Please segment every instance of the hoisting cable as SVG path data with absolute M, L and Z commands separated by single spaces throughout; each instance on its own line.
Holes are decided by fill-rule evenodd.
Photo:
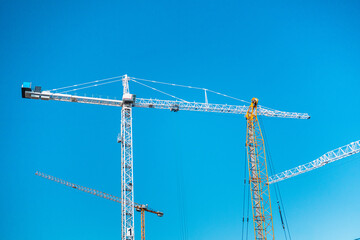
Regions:
M 151 89 L 155 91 L 157 91 L 161 93 L 169 96 L 173 98 L 177 99 L 181 101 L 186 102 L 188 103 L 189 102 L 185 100 L 177 97 L 175 96 L 162 91 L 155 88 L 139 82 L 132 79 L 129 80 L 139 84 Z
M 179 206 L 180 222 L 180 229 L 181 239 L 184 240 L 188 240 L 187 218 L 184 195 L 184 184 L 183 167 L 179 159 L 178 158 L 176 162 L 177 166 L 177 172 L 176 170 L 177 178 L 177 190 L 178 190 L 177 194 Z
M 285 238 L 287 240 L 287 235 L 285 227 L 283 220 L 283 219 L 279 202 L 279 197 L 278 192 L 276 186 L 275 188 L 275 194 L 278 207 L 280 217 Z M 268 157 L 270 170 L 270 174 L 273 175 L 274 170 L 273 169 L 273 165 L 271 160 L 269 156 L 271 154 L 267 153 Z M 263 131 L 264 133 L 264 142 L 267 142 L 267 139 L 265 137 L 265 131 Z M 269 149 L 266 145 L 266 149 L 268 153 Z M 262 126 L 264 125 L 262 124 L 261 124 Z M 264 130 L 264 127 L 263 128 Z
M 274 185 L 276 198 L 278 206 L 279 212 L 280 217 L 285 237 L 286 240 L 287 240 L 289 236 L 289 240 L 291 240 L 291 236 L 289 228 L 287 221 L 287 219 L 283 202 L 278 184 L 279 183 L 275 183 Z M 269 148 L 267 139 L 265 127 L 264 125 L 261 117 L 259 117 L 260 123 L 262 127 L 266 151 L 267 156 L 269 160 L 270 174 L 274 175 L 275 170 L 274 165 L 272 160 L 270 148 Z M 281 211 L 281 207 L 282 209 L 284 211 Z M 284 221 L 285 219 L 285 223 L 284 225 Z
M 246 238 L 244 239 L 248 240 L 249 221 L 250 205 L 250 200 L 251 202 L 250 195 L 250 179 L 248 179 L 246 177 L 247 174 L 246 173 L 245 175 L 245 179 L 247 180 L 246 182 L 248 183 L 247 190 L 246 198 L 247 202 L 247 207 L 246 220 Z M 246 172 L 247 173 L 248 170 L 248 165 L 246 164 L 249 164 L 247 158 L 247 147 L 245 144 L 246 149 L 244 154 L 245 156 L 245 166 Z M 247 123 L 245 120 L 245 124 L 247 128 Z M 246 138 L 245 140 L 245 141 L 247 145 Z M 250 176 L 248 177 L 250 178 Z
M 245 149 L 244 171 L 244 191 L 243 206 L 243 210 L 242 229 L 242 240 L 244 240 L 244 235 L 246 240 L 248 239 L 249 220 L 250 199 L 249 191 L 250 187 L 250 185 L 246 184 L 250 182 L 249 181 L 247 178 L 247 170 L 248 172 L 247 163 L 247 149 Z M 244 233 L 245 220 L 246 222 L 246 233 L 245 231 Z
M 87 84 L 96 83 L 103 82 L 109 80 L 120 78 L 121 78 L 125 75 L 120 75 L 122 76 L 118 76 L 102 79 L 93 81 L 84 83 L 77 84 L 69 86 L 57 88 L 56 89 L 52 89 L 49 91 L 55 91 L 68 88 L 82 86 Z
M 286 215 L 285 210 L 285 209 L 282 198 L 280 188 L 278 183 L 275 183 L 275 187 L 277 187 L 280 200 L 280 204 L 283 210 L 285 223 L 287 231 L 289 238 L 289 240 L 291 240 L 291 236 L 288 224 Z
M 245 217 L 245 212 L 246 198 L 247 176 L 247 152 L 246 145 L 245 143 L 245 147 L 244 166 L 244 178 L 243 195 L 243 206 L 242 213 L 243 211 L 242 224 L 242 240 L 244 240 L 244 235 Z
M 248 240 L 249 225 L 250 209 L 250 200 L 251 202 L 250 195 L 250 181 L 248 181 L 249 185 L 247 189 L 247 219 L 246 234 L 246 240 Z
M 279 211 L 280 215 L 281 222 L 283 230 L 285 230 L 284 222 L 283 219 L 280 206 L 279 201 L 277 201 Z

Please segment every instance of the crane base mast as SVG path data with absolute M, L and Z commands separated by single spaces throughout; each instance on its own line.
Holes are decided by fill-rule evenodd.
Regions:
M 270 190 L 268 182 L 268 175 L 266 161 L 265 146 L 259 123 L 257 117 L 257 107 L 258 99 L 253 98 L 246 116 L 247 122 L 247 136 L 246 141 L 247 157 L 249 172 L 249 178 L 251 197 L 253 216 L 255 236 L 255 240 L 274 240 L 273 220 L 271 207 Z
M 133 169 L 133 151 L 132 128 L 132 114 L 133 96 L 129 93 L 128 78 L 126 74 L 123 78 L 123 102 L 121 114 L 121 135 L 120 139 L 121 145 L 121 188 L 122 210 L 121 212 L 122 216 L 122 240 L 135 240 L 134 233 L 134 196 Z

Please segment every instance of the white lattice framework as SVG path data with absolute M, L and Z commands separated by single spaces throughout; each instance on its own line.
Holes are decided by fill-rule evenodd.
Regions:
M 133 152 L 132 129 L 132 102 L 126 103 L 124 102 L 121 113 L 121 152 L 121 187 L 122 209 L 122 239 L 130 240 L 134 240 L 134 210 L 133 206 L 134 198 L 133 170 Z M 123 96 L 129 93 L 128 78 L 126 75 L 123 79 Z
M 36 171 L 35 175 L 42 177 L 42 178 L 50 180 L 64 185 L 80 191 L 95 195 L 102 198 L 122 204 L 123 202 L 121 198 L 101 191 L 87 187 L 64 180 L 57 177 L 52 176 L 42 172 Z M 155 210 L 149 208 L 147 204 L 142 204 L 136 203 L 134 202 L 133 208 L 137 210 L 142 210 L 156 214 L 160 217 L 161 217 L 165 214 L 163 212 Z
M 244 105 L 242 106 L 237 105 L 217 104 L 206 103 L 190 102 L 166 100 L 137 98 L 132 107 L 161 109 L 167 109 L 175 112 L 178 111 L 193 111 L 202 112 L 225 113 L 245 115 L 249 106 Z M 52 93 L 48 91 L 44 91 L 42 92 L 26 92 L 26 98 L 49 100 L 84 103 L 91 104 L 112 106 L 121 107 L 124 105 L 122 100 L 89 97 L 56 93 Z M 267 109 L 260 106 L 258 108 L 258 115 L 270 117 L 304 119 L 308 119 L 311 117 L 306 113 L 289 112 Z
M 356 141 L 328 152 L 323 155 L 315 160 L 313 161 L 286 171 L 280 173 L 273 176 L 269 177 L 269 184 L 272 184 L 298 175 L 307 172 L 321 167 L 327 164 L 341 159 L 352 155 L 360 152 L 360 140 Z

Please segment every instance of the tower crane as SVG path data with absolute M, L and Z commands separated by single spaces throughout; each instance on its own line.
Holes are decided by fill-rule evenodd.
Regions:
M 46 179 L 68 186 L 75 189 L 101 197 L 118 203 L 122 203 L 122 202 L 121 198 L 112 195 L 96 190 L 76 184 L 69 182 L 53 176 L 37 171 L 36 171 L 35 175 L 39 176 Z M 147 204 L 143 204 L 133 203 L 133 206 L 136 211 L 141 212 L 141 240 L 145 240 L 145 212 L 149 212 L 155 214 L 161 218 L 164 214 L 160 211 L 156 211 L 149 208 Z
M 310 162 L 291 169 L 277 174 L 269 177 L 269 184 L 271 184 L 282 181 L 284 180 L 301 174 L 321 167 L 327 164 L 344 158 L 350 156 L 354 154 L 360 153 L 360 140 L 359 140 L 346 145 L 333 150 L 326 153 L 320 157 Z
M 125 75 L 121 77 L 123 87 L 123 93 L 122 100 L 118 100 L 102 98 L 87 97 L 41 90 L 41 87 L 37 86 L 32 90 L 31 83 L 25 82 L 22 86 L 22 97 L 24 98 L 61 101 L 103 105 L 121 107 L 121 133 L 117 140 L 121 145 L 121 169 L 122 229 L 122 240 L 134 240 L 134 211 L 133 204 L 134 200 L 133 171 L 133 152 L 132 129 L 132 107 L 160 109 L 167 109 L 173 112 L 184 111 L 191 111 L 235 114 L 246 115 L 247 123 L 247 141 L 246 143 L 251 186 L 251 194 L 255 236 L 255 240 L 269 240 L 274 238 L 271 208 L 270 193 L 268 183 L 268 175 L 266 165 L 265 149 L 264 142 L 257 117 L 262 116 L 282 118 L 307 119 L 311 117 L 306 113 L 289 112 L 274 110 L 258 105 L 258 100 L 253 98 L 250 106 L 246 106 L 208 103 L 206 92 L 211 90 L 199 88 L 205 90 L 205 103 L 191 102 L 183 100 L 165 100 L 136 98 L 136 95 L 130 93 L 129 86 L 129 81 L 137 82 L 135 79 Z M 99 81 L 95 81 L 97 87 Z
M 275 239 L 274 234 L 272 211 L 271 207 L 270 190 L 268 182 L 268 174 L 266 161 L 265 146 L 259 123 L 257 116 L 257 110 L 258 100 L 257 98 L 253 98 L 246 114 L 247 124 L 247 133 L 246 138 L 247 156 L 249 172 L 249 178 L 253 216 L 255 235 L 255 239 Z

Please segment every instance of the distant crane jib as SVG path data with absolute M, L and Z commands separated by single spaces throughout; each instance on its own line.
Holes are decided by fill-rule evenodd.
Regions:
M 328 152 L 317 159 L 313 161 L 285 171 L 277 174 L 273 176 L 269 177 L 269 184 L 271 184 L 282 181 L 289 178 L 296 176 L 309 171 L 319 168 L 328 164 L 352 155 L 355 154 L 360 153 L 360 140 L 359 140 Z

